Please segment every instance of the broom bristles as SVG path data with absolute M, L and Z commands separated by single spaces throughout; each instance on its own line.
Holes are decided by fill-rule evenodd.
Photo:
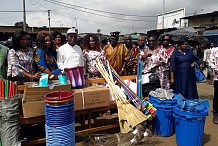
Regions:
M 117 102 L 118 109 L 118 113 L 120 128 L 121 133 L 127 133 L 132 130 L 135 126 L 144 121 L 147 120 L 147 117 L 140 111 L 131 104 L 128 101 L 125 96 L 124 94 L 123 96 L 121 89 L 116 86 L 113 80 L 112 74 L 110 69 L 107 70 L 109 70 L 109 72 L 106 70 L 102 62 L 97 58 L 97 67 L 99 71 L 102 75 L 108 84 L 113 96 L 114 96 Z M 109 68 L 110 68 L 109 64 L 110 63 L 107 63 L 108 67 Z

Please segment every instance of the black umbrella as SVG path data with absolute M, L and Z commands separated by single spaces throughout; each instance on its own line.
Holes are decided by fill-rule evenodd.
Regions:
M 176 43 L 175 44 L 179 43 L 179 41 L 183 38 L 185 38 L 191 46 L 192 45 L 196 45 L 200 44 L 207 41 L 206 40 L 204 37 L 203 37 L 199 35 L 194 32 L 183 29 L 177 29 L 179 30 L 175 30 L 167 32 L 163 34 L 162 35 L 162 36 L 166 34 L 170 35 L 172 40 L 172 43 Z

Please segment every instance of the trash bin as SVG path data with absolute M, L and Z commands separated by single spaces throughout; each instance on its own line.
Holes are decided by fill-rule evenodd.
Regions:
M 47 146 L 56 145 L 63 145 L 74 146 L 75 144 L 75 123 L 74 104 L 74 100 L 73 95 L 75 95 L 71 92 L 61 91 L 57 92 L 53 92 L 46 95 L 45 96 L 45 115 L 46 123 L 45 121 L 46 137 L 46 144 Z
M 153 104 L 153 106 L 157 109 L 155 118 L 153 119 L 152 124 L 153 131 L 158 135 L 165 137 L 168 137 L 174 134 L 175 120 L 173 116 L 173 108 L 176 104 L 177 106 L 177 100 L 174 99 L 170 100 L 159 100 L 158 98 L 151 96 L 149 96 L 149 100 L 148 101 Z
M 173 116 L 175 117 L 176 125 L 176 142 L 178 146 L 202 146 L 202 141 L 204 130 L 204 128 L 206 116 L 208 116 L 208 109 L 206 108 L 201 112 L 192 112 L 183 110 L 178 107 L 174 107 L 174 111 Z

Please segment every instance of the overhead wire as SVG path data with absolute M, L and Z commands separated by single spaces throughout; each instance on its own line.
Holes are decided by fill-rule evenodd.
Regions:
M 49 2 L 50 3 L 64 7 L 75 10 L 90 14 L 97 15 L 95 16 L 100 16 L 110 18 L 122 20 L 135 21 L 145 21 L 149 22 L 149 20 L 140 20 L 130 19 L 117 17 L 105 15 L 95 13 L 87 11 L 72 7 L 71 7 L 67 5 L 59 3 L 61 2 L 56 2 L 52 0 L 53 1 L 49 0 L 43 0 Z
M 109 24 L 109 22 L 105 22 L 106 19 L 104 19 L 104 22 L 97 20 L 89 20 L 91 19 L 90 17 L 87 19 L 86 19 L 79 17 L 80 18 L 76 17 L 71 17 L 70 15 L 66 15 L 60 12 L 61 9 L 61 11 L 64 10 L 59 8 L 57 9 L 52 9 L 52 13 L 53 12 L 61 16 L 62 16 L 73 19 L 81 20 L 91 22 L 106 24 Z M 121 26 L 121 23 L 114 23 L 110 24 L 111 27 L 116 26 L 118 28 L 132 27 L 132 25 L 128 25 L 124 24 L 124 25 L 122 24 Z M 46 7 L 44 7 L 46 6 L 39 3 L 39 0 L 38 1 L 34 0 L 31 1 L 35 1 L 35 3 L 40 5 L 41 6 L 46 9 L 50 9 Z M 155 20 L 153 21 L 147 21 L 145 22 L 152 22 L 157 21 Z M 145 21 L 137 21 L 139 23 L 143 22 L 144 23 Z M 68 7 L 60 5 L 63 7 L 68 8 Z M 135 21 L 130 19 L 129 19 L 129 21 Z M 134 25 L 134 29 L 137 29 L 139 28 L 136 28 Z M 69 7 L 70 9 L 72 8 L 70 7 Z M 109 21 L 111 22 L 110 19 Z
M 118 13 L 106 11 L 94 9 L 92 8 L 84 7 L 77 5 L 75 5 L 71 4 L 58 1 L 54 0 L 43 0 L 45 1 L 49 1 L 47 2 L 51 1 L 66 5 L 69 5 L 74 7 L 81 8 L 87 10 L 89 10 L 99 12 L 111 14 L 118 15 L 126 16 L 141 17 L 158 17 L 156 16 L 151 16 L 147 15 L 149 16 L 144 16 L 140 15 L 130 14 Z

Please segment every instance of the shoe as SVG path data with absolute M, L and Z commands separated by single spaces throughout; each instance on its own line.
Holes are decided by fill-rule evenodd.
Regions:
M 103 115 L 100 111 L 98 114 L 99 117 L 102 117 Z
M 110 110 L 107 110 L 106 115 L 111 115 L 111 114 Z
M 218 124 L 218 116 L 214 116 L 212 121 L 213 121 L 214 124 Z

